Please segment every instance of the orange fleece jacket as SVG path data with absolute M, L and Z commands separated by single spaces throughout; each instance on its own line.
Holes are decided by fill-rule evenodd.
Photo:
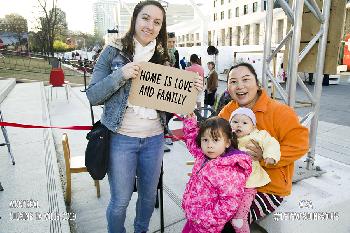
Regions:
M 270 176 L 271 182 L 264 186 L 257 189 L 260 192 L 274 194 L 282 196 L 286 196 L 291 193 L 292 183 L 292 179 L 294 171 L 294 162 L 306 154 L 309 148 L 309 130 L 300 124 L 297 116 L 293 109 L 286 105 L 278 102 L 270 98 L 264 89 L 252 109 L 255 114 L 257 122 L 257 128 L 260 130 L 265 130 L 269 132 L 271 136 L 275 137 L 280 144 L 281 154 L 281 160 L 275 165 L 265 165 L 262 160 L 260 164 Z M 231 113 L 240 106 L 233 100 L 224 107 L 219 114 L 220 117 L 229 120 Z

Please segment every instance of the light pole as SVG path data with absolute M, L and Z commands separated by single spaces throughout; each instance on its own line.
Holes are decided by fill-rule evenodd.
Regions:
M 76 40 L 79 41 L 83 40 L 83 51 L 85 51 L 85 55 L 88 60 L 87 50 L 86 47 L 85 38 L 81 37 Z

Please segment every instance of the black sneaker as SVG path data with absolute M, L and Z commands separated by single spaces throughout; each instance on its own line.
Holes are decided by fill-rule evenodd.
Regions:
M 164 145 L 164 152 L 170 152 L 171 151 L 170 148 Z

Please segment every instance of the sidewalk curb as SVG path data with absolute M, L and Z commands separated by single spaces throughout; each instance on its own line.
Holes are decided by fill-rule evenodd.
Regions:
M 12 78 L 8 78 L 10 79 L 7 79 L 6 83 L 0 91 L 0 103 L 4 102 L 3 101 L 15 86 L 16 84 L 16 79 Z
M 59 170 L 57 162 L 57 155 L 53 135 L 52 129 L 48 128 L 43 130 L 43 134 L 45 154 L 45 158 L 47 181 L 47 187 L 49 207 L 50 212 L 53 213 L 55 212 L 61 215 L 67 212 L 66 210 L 66 206 L 64 201 L 63 192 L 60 179 Z M 70 233 L 70 229 L 69 224 L 67 219 L 60 219 L 57 221 L 50 221 L 50 233 Z M 50 116 L 48 109 L 48 104 L 46 98 L 45 88 L 43 82 L 41 83 L 42 109 L 42 114 L 43 122 L 47 125 L 51 125 Z

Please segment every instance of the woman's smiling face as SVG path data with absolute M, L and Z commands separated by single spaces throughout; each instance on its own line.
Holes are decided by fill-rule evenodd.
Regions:
M 135 37 L 139 43 L 145 46 L 156 38 L 158 35 L 162 26 L 163 20 L 163 13 L 161 9 L 156 6 L 152 5 L 147 5 L 142 8 L 136 19 L 135 28 Z
M 259 87 L 256 81 L 254 74 L 252 74 L 248 68 L 244 66 L 238 66 L 230 71 L 228 79 L 228 89 L 229 93 L 233 99 L 237 102 L 240 107 L 252 108 L 257 100 Z

